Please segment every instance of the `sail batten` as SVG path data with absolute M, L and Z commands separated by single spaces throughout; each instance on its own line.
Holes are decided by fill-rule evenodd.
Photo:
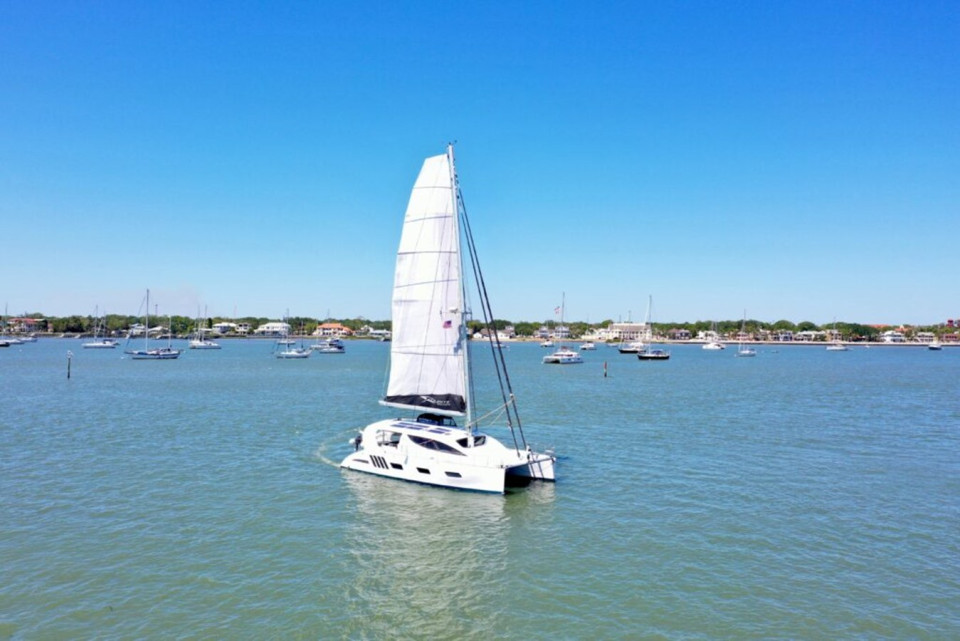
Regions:
M 466 412 L 465 336 L 462 330 L 461 256 L 456 201 L 454 194 L 451 159 L 447 154 L 426 158 L 410 194 L 397 254 L 392 303 L 391 367 L 387 391 L 381 403 L 389 406 L 459 415 Z

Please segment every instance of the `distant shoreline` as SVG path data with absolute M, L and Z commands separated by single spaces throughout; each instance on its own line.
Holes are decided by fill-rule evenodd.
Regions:
M 841 341 L 842 345 L 849 348 L 863 347 L 921 348 L 929 347 L 930 343 L 924 342 L 895 342 Z M 797 347 L 825 347 L 836 343 L 829 341 L 775 341 L 749 340 L 742 343 L 746 345 Z M 250 336 L 222 336 L 210 337 L 216 340 L 243 340 L 264 341 L 279 340 L 277 336 Z M 651 341 L 651 343 L 671 345 L 702 345 L 707 342 L 703 340 L 679 340 L 663 339 Z M 91 337 L 90 335 L 76 334 L 38 334 L 37 338 L 74 340 Z M 524 337 L 506 340 L 500 340 L 501 344 L 520 343 L 539 343 L 543 338 Z M 290 335 L 289 340 L 308 342 L 324 339 L 309 335 Z M 376 342 L 387 342 L 374 337 L 342 337 L 342 340 Z M 593 341 L 599 350 L 605 347 L 616 348 L 620 343 L 606 343 Z M 555 342 L 574 343 L 590 342 L 583 339 L 550 339 Z M 725 346 L 736 347 L 741 342 L 734 340 L 718 341 Z M 941 347 L 960 347 L 960 342 L 940 342 Z M 174 337 L 174 340 L 189 340 L 192 336 Z M 126 337 L 115 339 L 125 341 Z M 478 342 L 485 339 L 471 339 Z M 143 336 L 130 339 L 136 340 Z

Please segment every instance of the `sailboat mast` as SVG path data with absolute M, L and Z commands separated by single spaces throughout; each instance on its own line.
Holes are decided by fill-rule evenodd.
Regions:
M 563 331 L 565 307 L 565 292 L 562 292 L 562 298 L 560 314 L 560 325 L 557 329 L 556 333 L 558 337 L 561 350 L 563 347 Z
M 149 326 L 149 288 L 146 291 L 145 319 L 145 326 L 144 331 L 145 341 L 144 350 L 146 351 L 148 348 Z
M 463 367 L 462 371 L 464 387 L 465 413 L 465 424 L 471 431 L 475 431 L 476 427 L 472 425 L 473 413 L 472 391 L 470 381 L 470 366 L 467 330 L 467 311 L 465 307 L 466 296 L 465 292 L 466 282 L 464 266 L 462 255 L 460 222 L 461 203 L 457 173 L 456 174 L 453 143 L 447 147 L 447 155 L 450 169 L 451 191 L 453 210 L 453 217 L 454 235 L 460 282 L 458 294 L 458 306 L 460 313 L 460 324 L 459 330 L 463 359 Z

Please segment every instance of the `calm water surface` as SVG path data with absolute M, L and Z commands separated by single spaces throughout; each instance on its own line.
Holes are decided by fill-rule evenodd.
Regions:
M 510 345 L 507 356 L 528 440 L 559 453 L 559 480 L 502 497 L 434 489 L 339 470 L 356 428 L 391 413 L 376 403 L 384 383 L 388 345 L 350 341 L 345 355 L 314 355 L 306 361 L 278 361 L 265 341 L 224 341 L 220 352 L 189 351 L 176 362 L 132 362 L 117 350 L 82 350 L 79 340 L 43 339 L 35 344 L 0 350 L 0 515 L 0 638 L 494 639 L 755 638 L 883 638 L 948 639 L 960 636 L 960 349 L 873 348 L 833 354 L 820 347 L 761 348 L 755 360 L 678 345 L 670 362 L 645 363 L 602 346 L 578 366 L 541 366 L 542 350 L 534 344 Z M 70 381 L 66 378 L 67 350 L 73 350 Z

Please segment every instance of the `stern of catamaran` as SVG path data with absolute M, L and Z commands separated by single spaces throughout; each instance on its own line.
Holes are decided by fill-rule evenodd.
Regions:
M 507 469 L 507 476 L 533 480 L 555 481 L 555 457 L 550 454 L 533 452 L 529 449 L 520 452 L 520 457 L 526 460 Z

